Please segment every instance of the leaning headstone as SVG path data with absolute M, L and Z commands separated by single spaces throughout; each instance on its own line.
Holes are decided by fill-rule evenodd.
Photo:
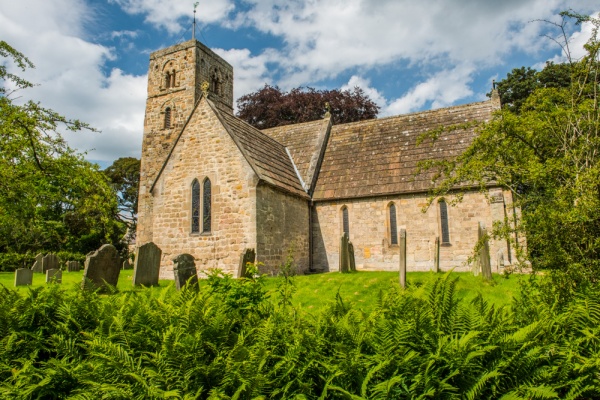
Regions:
M 485 281 L 490 281 L 492 278 L 491 265 L 490 258 L 489 245 L 489 241 L 485 227 L 480 221 L 478 229 L 478 238 L 481 243 L 478 257 L 480 262 L 482 275 Z
M 80 271 L 80 265 L 79 261 L 67 261 L 66 264 L 66 268 L 68 272 L 75 272 Z
M 436 236 L 434 248 L 434 271 L 437 273 L 441 272 L 440 271 L 440 241 L 439 236 Z
M 400 230 L 399 253 L 399 277 L 400 285 L 403 289 L 406 288 L 406 269 L 407 265 L 406 240 L 406 232 L 405 228 Z
M 42 262 L 44 256 L 40 253 L 41 254 L 37 254 L 35 258 L 35 261 L 31 269 L 34 272 L 39 273 L 43 273 Z
M 349 251 L 348 246 L 349 240 L 348 235 L 345 233 L 341 236 L 340 241 L 339 266 L 340 272 L 345 273 L 350 272 L 349 261 Z
M 105 244 L 98 250 L 87 255 L 85 263 L 82 284 L 82 288 L 87 289 L 108 289 L 107 285 L 117 286 L 120 269 L 120 258 L 116 249 L 112 244 Z
M 135 263 L 133 277 L 133 285 L 155 286 L 158 285 L 161 257 L 162 253 L 161 249 L 152 242 L 150 242 L 138 247 L 135 259 Z
M 195 264 L 194 257 L 189 254 L 181 254 L 173 259 L 174 265 L 174 276 L 177 290 L 181 290 L 186 284 L 190 287 L 198 288 L 198 281 L 197 272 Z
M 353 243 L 349 242 L 348 243 L 348 265 L 349 271 L 354 272 L 356 271 L 356 266 Z
M 129 261 L 128 259 L 125 259 L 122 264 L 122 269 L 125 270 L 129 270 L 133 268 L 133 266 Z
M 21 268 L 23 269 L 17 269 L 15 272 L 15 284 L 14 282 L 15 287 L 18 286 L 32 285 L 33 274 L 34 270 L 26 268 Z
M 241 255 L 240 264 L 237 277 L 239 278 L 248 277 L 247 274 L 247 264 L 250 263 L 255 263 L 256 257 L 256 253 L 254 249 L 246 249 L 244 253 L 244 254 Z
M 62 283 L 62 271 L 58 269 L 50 269 L 46 271 L 46 283 L 58 283 L 58 284 Z
M 59 269 L 59 261 L 58 257 L 54 254 L 47 254 L 42 260 L 42 271 L 44 274 L 47 270 L 52 269 Z

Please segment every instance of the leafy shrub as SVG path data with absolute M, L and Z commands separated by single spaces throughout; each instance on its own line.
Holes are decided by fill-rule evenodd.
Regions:
M 455 298 L 456 281 L 446 275 L 428 287 L 392 288 L 380 297 L 378 309 L 368 315 L 354 309 L 339 296 L 317 316 L 290 311 L 291 304 L 278 308 L 265 306 L 266 295 L 259 276 L 240 281 L 215 270 L 209 275 L 208 289 L 199 293 L 189 290 L 176 291 L 172 285 L 166 289 L 125 292 L 103 295 L 53 285 L 23 292 L 0 288 L 0 398 L 22 399 L 95 398 L 135 399 L 172 398 L 248 399 L 261 398 L 286 399 L 397 399 L 406 398 L 469 399 L 597 398 L 600 394 L 599 374 L 600 346 L 600 302 L 593 290 L 575 294 L 561 309 L 537 299 L 536 291 L 525 301 L 518 299 L 515 308 L 490 306 L 481 296 L 468 304 Z

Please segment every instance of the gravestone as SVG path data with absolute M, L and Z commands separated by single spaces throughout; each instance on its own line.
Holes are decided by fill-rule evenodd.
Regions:
M 66 268 L 68 272 L 75 272 L 80 271 L 80 265 L 79 261 L 67 261 L 66 264 Z
M 122 269 L 125 270 L 129 270 L 133 268 L 133 266 L 129 261 L 128 259 L 125 259 L 122 264 Z
M 406 241 L 406 232 L 405 228 L 400 230 L 399 253 L 399 277 L 400 285 L 403 289 L 406 288 L 406 274 L 407 264 Z
M 81 286 L 85 289 L 94 289 L 98 288 L 102 290 L 108 289 L 107 285 L 117 286 L 120 269 L 120 258 L 116 249 L 112 244 L 105 244 L 96 251 L 87 255 L 84 267 L 83 278 Z
M 480 246 L 479 253 L 478 257 L 482 274 L 484 280 L 489 281 L 492 279 L 491 264 L 490 259 L 489 244 L 489 240 L 486 229 L 483 223 L 480 222 L 478 228 L 478 237 Z
M 133 276 L 133 286 L 140 285 L 149 286 L 158 285 L 160 266 L 162 252 L 161 249 L 152 242 L 150 242 L 138 247 L 135 259 L 135 264 Z
M 41 254 L 37 254 L 35 258 L 35 261 L 31 269 L 34 272 L 39 273 L 43 273 L 42 262 L 44 256 L 40 253 Z
M 352 242 L 348 241 L 348 255 L 349 269 L 352 273 L 356 271 L 356 264 L 355 259 L 354 248 Z
M 198 282 L 197 271 L 195 265 L 194 257 L 189 254 L 181 254 L 172 260 L 174 263 L 174 267 L 173 271 L 177 290 L 181 290 L 186 284 L 196 289 L 198 288 Z
M 44 274 L 47 270 L 52 269 L 59 269 L 59 262 L 58 257 L 54 254 L 47 254 L 42 260 L 42 271 Z
M 14 282 L 15 287 L 18 286 L 32 285 L 33 274 L 34 270 L 26 268 L 21 268 L 23 269 L 17 269 L 15 272 L 15 284 Z
M 436 236 L 435 240 L 434 251 L 434 271 L 437 273 L 441 272 L 440 271 L 440 241 L 439 236 Z
M 50 269 L 46 271 L 46 283 L 55 283 L 59 284 L 62 283 L 62 271 L 59 269 Z
M 244 253 L 244 254 L 241 255 L 240 266 L 239 266 L 237 278 L 249 277 L 247 275 L 247 264 L 250 263 L 255 263 L 256 257 L 256 253 L 254 249 L 246 249 Z

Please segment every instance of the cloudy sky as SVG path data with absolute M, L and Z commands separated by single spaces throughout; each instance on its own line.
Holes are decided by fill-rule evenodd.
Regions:
M 287 89 L 303 85 L 323 89 L 362 87 L 381 107 L 380 117 L 483 100 L 494 79 L 503 79 L 512 68 L 523 66 L 541 67 L 548 60 L 561 60 L 561 49 L 548 36 L 556 36 L 559 32 L 543 20 L 560 23 L 559 12 L 574 7 L 575 12 L 590 14 L 600 11 L 599 0 L 359 0 L 197 0 L 198 39 L 213 49 L 233 65 L 235 98 L 258 89 L 266 83 Z M 87 121 L 102 133 L 85 132 L 66 136 L 70 144 L 104 167 L 120 156 L 140 156 L 145 102 L 148 59 L 152 51 L 191 39 L 194 0 L 0 0 L 0 37 L 28 57 L 37 67 L 20 74 L 39 86 L 12 95 L 20 100 L 33 99 L 69 117 Z M 567 26 L 573 56 L 581 56 L 583 44 L 589 35 L 590 26 L 576 26 L 572 23 Z

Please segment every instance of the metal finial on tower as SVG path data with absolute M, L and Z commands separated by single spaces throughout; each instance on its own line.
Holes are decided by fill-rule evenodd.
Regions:
M 192 39 L 195 39 L 196 21 L 196 9 L 199 3 L 200 2 L 196 2 L 194 3 L 194 7 L 193 14 L 194 12 L 193 21 L 193 26 Z

